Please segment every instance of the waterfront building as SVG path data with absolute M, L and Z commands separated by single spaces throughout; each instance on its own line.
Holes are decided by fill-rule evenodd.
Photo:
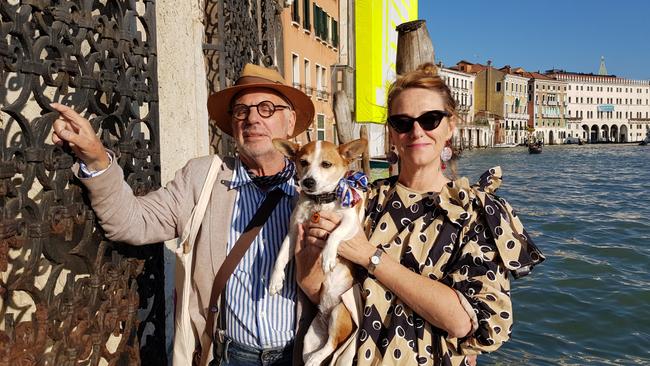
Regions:
M 528 79 L 528 116 L 529 114 L 528 127 L 534 129 L 532 133 L 535 139 L 546 144 L 560 144 L 564 143 L 567 136 L 567 125 L 566 121 L 567 111 L 567 98 L 566 94 L 567 84 L 565 81 L 555 79 L 537 72 L 528 72 L 518 68 L 515 72 L 519 75 Z
M 514 69 L 507 65 L 499 69 L 504 73 L 503 82 L 503 115 L 505 119 L 504 128 L 505 143 L 512 144 L 520 144 L 524 143 L 527 137 L 527 130 L 529 117 L 528 112 L 528 82 L 529 78 L 521 75 L 525 71 L 520 68 Z
M 474 87 L 476 76 L 475 74 L 463 72 L 453 68 L 445 68 L 440 62 L 438 65 L 439 74 L 449 87 L 457 106 L 457 110 L 460 118 L 454 138 L 455 145 L 462 149 L 489 146 L 491 142 L 491 133 L 489 125 L 475 123 L 474 92 Z
M 508 125 L 508 130 L 506 130 L 506 101 L 512 100 L 511 96 L 507 99 L 506 98 L 505 88 L 506 72 L 492 67 L 490 60 L 486 65 L 461 60 L 454 66 L 451 69 L 475 75 L 474 90 L 474 124 L 487 127 L 489 143 L 484 146 L 492 146 L 500 143 L 511 142 L 512 136 L 509 132 L 511 125 L 510 119 Z M 507 79 L 511 83 L 513 78 Z
M 315 107 L 315 115 L 314 122 L 309 129 L 298 137 L 299 141 L 304 143 L 310 140 L 327 140 L 337 143 L 332 100 L 332 90 L 331 75 L 333 67 L 339 63 L 339 50 L 341 46 L 339 34 L 340 4 L 339 0 L 294 0 L 289 7 L 285 8 L 281 15 L 284 49 L 284 74 L 285 80 L 311 97 Z
M 650 80 L 634 80 L 622 78 L 612 75 L 601 75 L 572 72 L 554 69 L 546 71 L 546 75 L 567 84 L 567 137 L 579 138 L 591 142 L 635 142 L 642 141 L 650 127 Z M 606 71 L 603 60 L 601 69 Z

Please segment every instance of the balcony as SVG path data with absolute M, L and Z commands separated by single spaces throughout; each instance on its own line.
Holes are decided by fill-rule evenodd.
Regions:
M 317 89 L 316 94 L 317 99 L 321 100 L 328 101 L 329 97 L 329 93 L 325 90 L 318 90 Z
M 506 116 L 506 118 L 511 119 L 526 119 L 526 121 L 529 117 L 529 115 L 525 113 L 507 113 Z

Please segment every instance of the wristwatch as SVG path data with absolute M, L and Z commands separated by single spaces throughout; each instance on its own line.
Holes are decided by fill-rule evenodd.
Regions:
M 374 271 L 375 271 L 377 266 L 381 263 L 381 257 L 384 252 L 382 248 L 378 248 L 375 252 L 369 259 L 368 273 L 371 275 L 374 275 Z

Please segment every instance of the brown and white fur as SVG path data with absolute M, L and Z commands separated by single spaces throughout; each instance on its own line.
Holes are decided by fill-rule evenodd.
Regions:
M 353 237 L 359 229 L 364 212 L 364 203 L 363 199 L 350 209 L 342 207 L 338 199 L 328 203 L 319 203 L 308 197 L 335 191 L 339 181 L 347 172 L 349 163 L 356 159 L 365 149 L 368 142 L 364 139 L 355 140 L 340 146 L 324 141 L 311 142 L 301 148 L 293 142 L 280 139 L 273 139 L 274 147 L 295 162 L 301 189 L 300 196 L 291 218 L 289 232 L 282 245 L 270 280 L 269 291 L 272 296 L 281 290 L 285 276 L 285 268 L 293 256 L 297 237 L 297 227 L 310 219 L 315 212 L 324 211 L 335 211 L 342 217 L 339 225 L 328 237 L 322 252 L 322 265 L 325 276 L 320 292 L 319 314 L 313 320 L 304 339 L 303 359 L 306 366 L 321 365 L 353 331 L 353 324 L 351 316 L 341 299 L 341 295 L 351 288 L 353 284 L 352 264 L 348 261 L 337 257 L 337 250 L 340 243 Z

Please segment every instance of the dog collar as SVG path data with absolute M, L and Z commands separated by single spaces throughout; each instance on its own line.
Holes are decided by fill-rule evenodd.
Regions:
M 315 195 L 305 194 L 307 198 L 308 198 L 318 204 L 323 204 L 330 203 L 336 200 L 337 196 L 336 192 L 328 192 L 330 193 L 326 193 Z

